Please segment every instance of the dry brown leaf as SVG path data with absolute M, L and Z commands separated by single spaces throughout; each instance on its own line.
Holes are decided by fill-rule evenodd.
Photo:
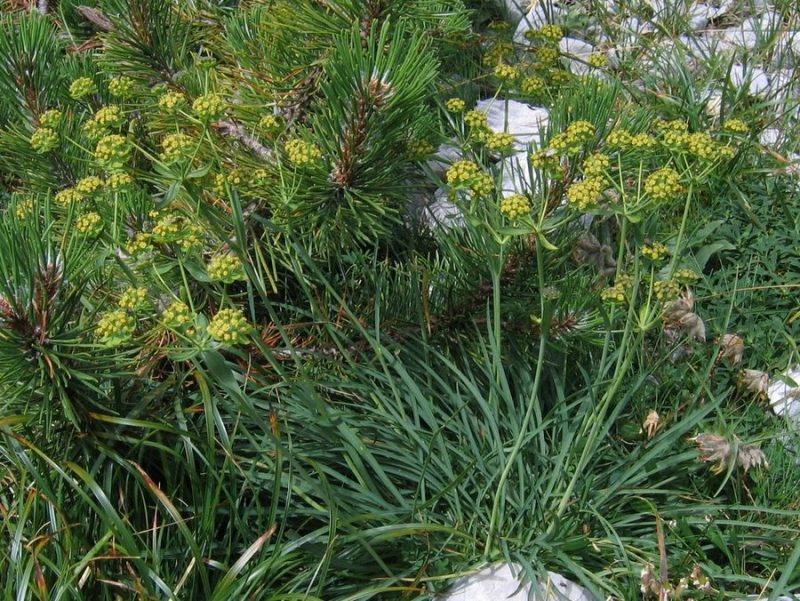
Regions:
M 766 398 L 770 384 L 770 379 L 768 374 L 760 370 L 744 369 L 739 373 L 739 384 L 754 394 L 762 398 Z
M 648 439 L 652 439 L 660 428 L 662 424 L 661 419 L 659 415 L 655 410 L 651 410 L 644 421 L 642 427 L 647 436 Z
M 753 467 L 769 467 L 766 457 L 762 451 L 754 445 L 742 443 L 734 434 L 731 440 L 723 436 L 709 433 L 701 433 L 688 440 L 697 443 L 700 452 L 699 460 L 705 462 L 712 462 L 716 464 L 711 468 L 713 473 L 718 474 L 724 471 L 733 461 L 746 472 Z
M 720 339 L 720 344 L 722 348 L 719 357 L 720 360 L 726 360 L 727 359 L 732 366 L 738 365 L 742 360 L 745 348 L 743 339 L 739 336 L 735 334 L 726 334 Z
M 758 447 L 750 444 L 740 444 L 737 450 L 737 463 L 745 472 L 754 467 L 763 467 L 768 469 L 769 465 L 765 455 Z
M 705 342 L 706 338 L 706 331 L 704 322 L 696 313 L 690 312 L 683 315 L 678 321 L 681 329 L 688 335 L 698 341 Z
M 612 255 L 612 249 L 607 245 L 602 245 L 596 237 L 592 233 L 587 232 L 578 239 L 576 247 L 572 255 L 573 260 L 577 263 L 586 265 L 595 266 L 603 275 L 608 277 L 613 276 L 616 271 L 616 262 Z
M 719 435 L 708 433 L 701 433 L 688 440 L 697 444 L 700 452 L 699 460 L 705 462 L 713 462 L 716 464 L 711 468 L 713 473 L 718 474 L 724 471 L 729 462 L 732 450 L 730 442 L 724 437 Z

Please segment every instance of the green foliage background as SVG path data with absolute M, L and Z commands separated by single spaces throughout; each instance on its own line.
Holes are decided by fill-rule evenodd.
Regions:
M 643 566 L 669 566 L 661 584 L 676 583 L 698 566 L 715 586 L 695 598 L 724 598 L 736 591 L 795 591 L 800 581 L 796 487 L 798 468 L 782 421 L 769 417 L 758 396 L 741 387 L 720 336 L 737 331 L 755 350 L 744 363 L 754 369 L 783 369 L 778 342 L 798 339 L 797 303 L 790 292 L 796 259 L 787 249 L 798 232 L 796 187 L 751 133 L 730 133 L 688 101 L 626 86 L 625 70 L 608 70 L 609 80 L 573 76 L 563 63 L 545 61 L 546 38 L 522 49 L 496 21 L 497 6 L 451 0 L 98 1 L 89 6 L 64 0 L 45 13 L 10 2 L 0 21 L 0 391 L 0 585 L 4 597 L 22 599 L 431 599 L 455 575 L 486 561 L 511 560 L 533 577 L 549 568 L 570 575 L 599 597 L 637 598 Z M 555 153 L 524 167 L 533 183 L 522 200 L 528 214 L 511 219 L 499 191 L 505 151 L 491 148 L 492 134 L 446 103 L 494 96 L 547 105 L 551 120 L 534 147 Z M 760 447 L 772 468 L 739 469 L 733 455 L 712 475 L 688 438 L 705 431 Z M 477 183 L 436 174 L 428 161 L 447 139 L 495 186 L 481 197 Z M 441 184 L 464 215 L 463 227 L 432 227 L 418 207 Z M 690 294 L 684 270 L 700 278 L 691 287 L 708 336 L 669 326 L 670 302 Z M 575 186 L 591 177 L 585 159 L 608 152 L 603 198 L 576 208 Z M 665 142 L 668 119 L 694 134 L 708 133 L 709 156 Z M 666 167 L 681 181 L 665 200 L 648 191 L 648 177 Z M 652 146 L 614 148 L 610 134 L 621 131 L 652 137 Z M 749 123 L 766 108 L 733 97 L 726 110 Z M 653 409 L 662 417 L 652 437 L 641 427 Z M 646 256 L 656 241 L 670 253 L 661 263 Z M 501 77 L 497 64 L 517 68 L 518 81 Z M 575 141 L 575 122 L 587 123 L 589 137 Z M 589 231 L 595 250 L 577 261 Z

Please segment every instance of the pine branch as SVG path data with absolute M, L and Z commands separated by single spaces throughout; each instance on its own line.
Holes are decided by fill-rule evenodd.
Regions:
M 389 85 L 373 77 L 370 81 L 367 88 L 357 102 L 357 106 L 354 112 L 353 121 L 343 135 L 343 142 L 340 154 L 340 159 L 332 174 L 332 181 L 340 188 L 350 187 L 353 183 L 355 166 L 362 153 L 362 148 L 367 139 L 370 117 L 386 102 L 391 90 Z
M 239 142 L 252 151 L 264 160 L 269 160 L 273 158 L 273 152 L 258 141 L 258 139 L 248 133 L 244 125 L 235 122 L 231 120 L 224 120 L 216 123 L 215 126 L 220 132 L 224 136 L 231 138 Z
M 110 32 L 114 30 L 114 26 L 110 19 L 101 11 L 90 6 L 80 5 L 74 9 L 85 19 L 94 25 L 98 29 L 105 32 Z
M 288 102 L 288 106 L 283 110 L 283 116 L 286 122 L 290 125 L 296 122 L 302 122 L 312 103 L 317 94 L 318 83 L 322 77 L 323 73 L 322 69 L 318 67 L 313 67 L 309 70 L 309 74 L 296 86 L 292 92 Z

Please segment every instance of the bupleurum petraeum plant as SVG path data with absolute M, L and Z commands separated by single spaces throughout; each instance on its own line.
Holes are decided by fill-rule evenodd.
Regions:
M 785 164 L 755 141 L 766 120 L 726 94 L 717 118 L 655 85 L 643 94 L 627 81 L 626 62 L 599 45 L 579 74 L 566 42 L 596 33 L 582 7 L 521 37 L 484 4 L 445 0 L 207 3 L 99 0 L 90 10 L 67 3 L 6 12 L 0 19 L 0 383 L 0 501 L 2 593 L 7 597 L 114 599 L 121 595 L 155 598 L 435 598 L 449 575 L 492 560 L 513 559 L 534 573 L 549 568 L 581 581 L 597 597 L 636 598 L 668 591 L 697 598 L 758 592 L 782 568 L 791 588 L 797 512 L 791 502 L 798 470 L 762 405 L 772 371 L 782 367 L 774 325 L 751 333 L 749 318 L 770 316 L 762 297 L 786 313 L 786 334 L 797 334 L 796 306 L 767 245 L 752 252 L 756 220 L 781 233 L 781 248 L 791 248 L 792 183 Z M 514 100 L 549 109 L 548 125 L 530 141 L 513 127 L 490 129 L 484 99 Z M 462 219 L 442 228 L 421 221 L 416 206 L 437 188 Z

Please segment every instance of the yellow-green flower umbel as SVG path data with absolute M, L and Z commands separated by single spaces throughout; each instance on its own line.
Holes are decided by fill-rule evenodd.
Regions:
M 447 100 L 445 105 L 448 111 L 454 113 L 459 113 L 464 112 L 466 108 L 466 104 L 464 100 L 460 98 L 455 97 Z
M 582 167 L 583 171 L 586 176 L 602 176 L 610 167 L 611 163 L 610 158 L 607 154 L 597 153 L 589 156 L 584 160 Z
M 121 126 L 125 120 L 124 114 L 118 105 L 107 105 L 96 112 L 93 119 L 101 126 L 109 128 L 115 128 Z
M 286 142 L 284 149 L 289 160 L 293 164 L 298 167 L 305 167 L 317 163 L 323 154 L 318 147 L 311 143 L 301 139 L 294 139 Z
M 208 325 L 208 332 L 212 337 L 226 345 L 238 345 L 247 342 L 251 329 L 250 325 L 241 311 L 234 309 L 221 309 L 214 317 Z
M 237 256 L 225 254 L 212 258 L 207 267 L 209 278 L 213 281 L 218 281 L 226 283 L 231 283 L 238 280 L 246 280 L 246 275 L 241 261 Z
M 55 195 L 54 199 L 56 203 L 62 206 L 67 207 L 71 205 L 85 200 L 85 196 L 74 188 L 67 188 L 60 191 Z
M 568 202 L 579 210 L 584 211 L 594 207 L 598 202 L 604 189 L 604 180 L 599 177 L 590 177 L 586 179 L 572 184 L 567 191 L 567 196 Z
M 222 97 L 218 94 L 207 94 L 197 98 L 192 104 L 192 108 L 202 120 L 212 120 L 220 118 L 223 114 L 225 109 L 225 103 Z
M 257 127 L 265 133 L 272 134 L 278 131 L 282 127 L 282 123 L 278 116 L 274 114 L 267 114 L 260 118 L 259 122 Z
M 75 186 L 75 190 L 84 196 L 90 196 L 104 187 L 104 182 L 100 177 L 91 175 L 84 178 L 77 182 Z
M 57 109 L 50 109 L 41 114 L 39 118 L 39 122 L 42 127 L 52 128 L 56 128 L 60 125 L 63 118 L 63 114 L 61 110 Z
M 680 296 L 680 287 L 678 283 L 672 280 L 658 280 L 653 283 L 653 290 L 657 300 L 664 302 L 675 300 Z
M 38 129 L 31 135 L 30 142 L 31 147 L 39 154 L 44 154 L 54 149 L 58 144 L 59 138 L 55 130 L 47 127 L 42 127 Z
M 446 173 L 447 182 L 457 190 L 463 190 L 467 189 L 476 197 L 484 197 L 489 195 L 495 190 L 495 184 L 491 175 L 483 170 L 473 161 L 463 160 L 454 163 Z
M 511 153 L 514 149 L 514 142 L 515 140 L 513 135 L 507 132 L 498 132 L 489 136 L 486 142 L 488 148 L 494 152 L 503 153 Z
M 98 337 L 105 343 L 111 346 L 115 346 L 121 344 L 130 339 L 136 327 L 136 322 L 133 316 L 123 309 L 108 312 L 102 316 L 98 323 L 95 331 Z
M 167 113 L 173 113 L 186 106 L 187 102 L 186 97 L 182 93 L 175 91 L 168 91 L 159 97 L 158 106 Z
M 526 215 L 530 214 L 531 206 L 527 197 L 521 194 L 514 194 L 504 199 L 500 205 L 500 211 L 508 218 L 513 220 Z
M 120 297 L 118 303 L 121 308 L 133 311 L 145 308 L 148 304 L 148 292 L 146 288 L 142 287 L 132 287 L 125 290 Z
M 645 192 L 652 198 L 657 201 L 665 201 L 673 198 L 681 194 L 682 188 L 679 174 L 674 170 L 670 168 L 663 168 L 654 172 L 646 178 L 644 186 Z
M 729 132 L 740 134 L 747 134 L 749 131 L 749 126 L 743 121 L 739 119 L 729 119 L 723 124 L 723 129 Z
M 515 67 L 511 65 L 505 64 L 499 64 L 495 67 L 494 72 L 495 76 L 504 81 L 513 81 L 519 78 L 519 70 Z
M 135 82 L 132 78 L 125 76 L 121 76 L 113 79 L 109 82 L 108 87 L 109 93 L 113 96 L 121 98 L 126 98 L 131 96 L 134 92 Z
M 91 94 L 97 93 L 97 88 L 93 80 L 89 77 L 81 77 L 72 82 L 69 88 L 69 94 L 74 99 L 79 99 Z
M 662 243 L 658 242 L 654 242 L 652 243 L 643 245 L 640 249 L 642 256 L 653 261 L 659 261 L 668 256 L 669 252 L 668 247 Z
M 479 129 L 488 127 L 488 118 L 486 114 L 478 110 L 472 110 L 465 113 L 464 120 L 467 125 L 472 128 L 479 128 Z
M 175 328 L 183 326 L 194 320 L 195 316 L 187 304 L 181 301 L 175 301 L 162 312 L 162 321 L 166 326 Z
M 544 80 L 539 77 L 531 76 L 523 79 L 520 88 L 523 93 L 529 95 L 538 95 L 546 89 L 546 84 Z
M 109 175 L 106 180 L 106 185 L 109 190 L 116 192 L 122 191 L 130 188 L 133 184 L 133 178 L 130 174 L 123 172 L 114 172 Z
M 115 134 L 104 137 L 97 143 L 94 154 L 97 161 L 109 169 L 118 169 L 122 167 L 127 160 L 130 150 L 126 137 Z
M 161 158 L 163 162 L 168 164 L 177 162 L 181 160 L 189 159 L 194 150 L 194 141 L 192 137 L 183 133 L 175 133 L 165 136 L 162 142 L 162 149 Z
M 75 223 L 75 229 L 80 233 L 87 236 L 95 236 L 102 231 L 102 217 L 96 212 L 88 212 L 79 216 Z

